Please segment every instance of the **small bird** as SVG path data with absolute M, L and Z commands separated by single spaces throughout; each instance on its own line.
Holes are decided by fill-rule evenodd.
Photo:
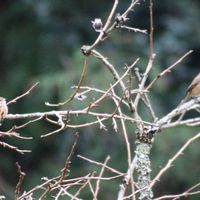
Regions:
M 0 122 L 7 116 L 8 112 L 8 105 L 7 107 L 6 99 L 2 97 L 0 97 Z
M 187 96 L 190 98 L 199 97 L 200 95 L 200 72 L 193 80 L 192 82 L 189 86 L 187 90 Z
M 189 99 L 193 98 L 200 97 L 200 72 L 193 80 L 187 89 L 187 93 L 185 97 L 178 106 L 179 106 L 184 103 L 188 101 Z

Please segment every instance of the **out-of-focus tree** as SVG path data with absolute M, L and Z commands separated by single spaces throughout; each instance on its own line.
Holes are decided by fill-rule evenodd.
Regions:
M 38 111 L 48 111 L 44 105 L 44 101 L 57 102 L 62 101 L 72 93 L 69 88 L 77 83 L 81 73 L 82 57 L 80 51 L 81 44 L 91 43 L 98 34 L 92 29 L 91 20 L 100 16 L 104 21 L 113 2 L 104 0 L 97 2 L 89 0 L 76 1 L 72 0 L 54 1 L 42 1 L 24 0 L 14 1 L 8 0 L 0 3 L 0 86 L 0 95 L 5 97 L 9 100 L 22 93 L 34 83 L 40 81 L 40 87 L 20 102 L 9 107 L 10 113 L 20 113 Z M 155 35 L 155 50 L 156 56 L 155 63 L 156 67 L 152 74 L 157 73 L 172 63 L 184 52 L 191 48 L 195 50 L 188 61 L 181 64 L 172 75 L 167 76 L 164 80 L 155 86 L 156 91 L 151 97 L 157 106 L 157 111 L 160 115 L 165 111 L 176 105 L 185 94 L 185 89 L 193 76 L 199 71 L 200 32 L 199 21 L 200 15 L 199 11 L 200 5 L 198 0 L 191 2 L 187 0 L 180 1 L 159 1 L 154 3 Z M 34 143 L 28 142 L 22 144 L 12 139 L 12 143 L 22 147 L 32 149 L 33 153 L 22 157 L 1 148 L 0 157 L 5 161 L 0 163 L 0 191 L 11 194 L 16 183 L 16 175 L 12 176 L 16 171 L 13 162 L 18 161 L 23 162 L 25 171 L 36 176 L 27 177 L 26 185 L 33 185 L 44 172 L 48 175 L 54 174 L 65 158 L 64 149 L 68 149 L 71 142 L 71 131 L 66 130 L 64 134 L 45 140 L 38 139 L 41 132 L 47 132 L 52 129 L 45 122 L 22 129 L 23 134 L 34 136 Z M 113 34 L 109 42 L 101 47 L 117 66 L 122 67 L 125 61 L 131 62 L 133 57 L 143 57 L 144 67 L 148 60 L 148 42 L 144 35 L 132 34 L 121 31 Z M 103 137 L 93 128 L 82 130 L 78 150 L 86 155 L 90 153 L 97 160 L 102 158 L 103 152 L 117 146 L 121 150 L 120 136 L 116 136 L 116 141 L 111 140 L 114 137 L 105 132 Z M 155 164 L 161 162 L 163 158 L 171 153 L 168 149 L 177 149 L 178 144 L 182 143 L 179 136 L 172 136 L 168 133 L 155 147 Z M 129 24 L 145 30 L 148 26 L 148 6 L 144 4 L 131 13 Z M 171 185 L 170 190 L 178 191 L 185 187 L 186 181 L 193 182 L 195 178 L 183 172 L 189 170 L 191 166 L 184 165 L 180 162 L 174 174 L 178 174 L 177 181 Z M 93 59 L 89 64 L 88 73 L 93 75 L 85 83 L 91 82 L 104 88 L 110 77 L 105 75 L 105 83 L 99 75 L 104 73 L 102 67 Z M 182 140 L 187 137 L 189 132 L 187 128 L 181 129 L 176 128 L 183 133 Z M 86 167 L 74 160 L 77 172 Z M 199 152 L 195 151 L 187 153 L 191 157 L 198 158 Z M 129 3 L 125 1 L 120 3 L 119 13 Z M 111 152 L 113 160 L 119 160 L 118 152 Z M 193 169 L 198 173 L 197 165 L 198 161 L 194 160 Z M 1 128 L 9 126 L 12 122 L 6 121 Z M 159 190 L 165 192 L 165 185 L 161 184 Z M 76 107 L 80 106 L 78 101 L 71 106 Z M 173 176 L 173 172 L 166 181 L 167 183 Z M 108 104 L 104 106 L 108 108 L 112 105 Z M 38 154 L 42 159 L 38 161 Z M 108 186 L 109 190 L 112 190 L 112 186 Z M 113 166 L 118 164 L 113 161 Z M 123 34 L 123 40 L 119 39 Z M 94 143 L 98 139 L 98 144 Z M 112 50 L 116 48 L 117 52 Z M 124 168 L 123 164 L 120 168 Z

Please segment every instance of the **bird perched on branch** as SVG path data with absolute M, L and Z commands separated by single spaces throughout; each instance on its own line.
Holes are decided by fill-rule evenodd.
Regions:
M 0 122 L 7 116 L 8 112 L 8 105 L 7 107 L 6 99 L 2 97 L 0 97 Z
M 200 96 L 200 72 L 193 80 L 191 84 L 189 86 L 187 90 L 187 95 L 189 98 L 198 97 Z
M 179 105 L 180 105 L 184 103 L 190 99 L 193 98 L 200 97 L 200 72 L 193 80 L 187 89 L 187 93 L 185 98 L 183 99 Z

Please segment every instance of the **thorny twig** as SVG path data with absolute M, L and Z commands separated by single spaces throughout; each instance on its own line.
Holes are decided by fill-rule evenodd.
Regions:
M 21 187 L 26 174 L 21 170 L 21 167 L 17 161 L 16 165 L 17 167 L 17 171 L 19 175 L 19 180 L 16 186 L 15 193 L 16 199 L 18 199 L 18 197 L 21 191 Z
M 75 133 L 75 139 L 73 144 L 71 148 L 71 150 L 66 160 L 64 167 L 61 171 L 60 183 L 62 184 L 63 181 L 67 174 L 68 171 L 69 173 L 69 170 L 71 162 L 72 157 L 74 153 L 75 148 L 77 144 L 78 138 L 78 133 Z

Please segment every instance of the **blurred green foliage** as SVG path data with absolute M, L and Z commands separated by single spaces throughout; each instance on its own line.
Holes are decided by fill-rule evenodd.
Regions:
M 69 0 L 57 1 L 8 0 L 0 2 L 0 95 L 10 100 L 26 91 L 33 83 L 40 81 L 39 86 L 26 97 L 9 107 L 10 113 L 22 113 L 51 110 L 44 105 L 46 101 L 55 103 L 63 101 L 73 93 L 72 87 L 78 83 L 82 71 L 83 59 L 80 49 L 83 44 L 91 44 L 97 36 L 91 25 L 91 20 L 100 17 L 104 22 L 108 15 L 113 2 L 104 0 L 97 2 L 90 0 L 83 0 L 79 1 Z M 154 25 L 155 29 L 154 42 L 156 57 L 150 79 L 154 78 L 160 71 L 170 65 L 189 49 L 195 49 L 194 53 L 178 66 L 171 73 L 156 84 L 150 97 L 158 116 L 162 116 L 176 106 L 185 94 L 186 87 L 194 75 L 199 71 L 200 61 L 199 57 L 200 47 L 200 38 L 199 13 L 200 5 L 199 1 L 180 0 L 182 1 L 154 1 Z M 18 179 L 15 166 L 17 160 L 27 174 L 23 187 L 26 191 L 41 182 L 40 178 L 44 176 L 52 177 L 58 175 L 63 166 L 73 140 L 73 130 L 68 130 L 46 139 L 40 139 L 40 135 L 51 131 L 55 128 L 44 122 L 40 122 L 31 125 L 19 131 L 22 135 L 33 136 L 33 140 L 24 142 L 10 138 L 4 140 L 20 148 L 31 149 L 32 153 L 22 156 L 1 147 L 0 178 L 0 194 L 4 194 L 11 200 L 14 195 L 14 188 Z M 122 135 L 115 133 L 111 126 L 112 121 L 105 122 L 109 131 L 99 130 L 98 126 L 77 130 L 81 134 L 75 154 L 80 154 L 95 160 L 102 162 L 108 154 L 111 155 L 110 165 L 122 171 L 126 171 L 127 165 L 125 157 L 126 153 L 125 143 Z M 138 66 L 142 73 L 148 61 L 148 36 L 138 33 L 129 32 L 122 30 L 114 32 L 108 40 L 99 46 L 99 50 L 116 66 L 121 74 L 125 63 L 130 64 L 139 56 L 140 60 Z M 198 181 L 200 172 L 198 142 L 191 146 L 162 179 L 157 185 L 156 195 L 179 193 Z M 178 127 L 164 132 L 157 137 L 152 150 L 153 176 L 159 170 L 158 166 L 166 164 L 167 158 L 172 156 L 188 138 L 198 132 L 199 128 Z M 107 71 L 103 65 L 94 59 L 90 59 L 84 84 L 101 89 L 106 89 L 113 80 L 112 76 Z M 143 29 L 149 29 L 148 1 L 141 1 L 141 3 L 129 17 L 128 25 Z M 92 165 L 75 157 L 72 161 L 72 176 L 82 175 L 92 170 L 98 170 Z M 102 186 L 101 199 L 113 199 L 116 194 L 120 180 L 111 183 L 105 182 Z M 128 123 L 127 125 L 133 152 L 135 139 L 133 125 Z M 12 121 L 7 120 L 0 129 L 4 130 L 12 125 L 24 123 L 24 120 Z M 88 103 L 75 101 L 70 104 L 73 109 L 79 109 Z M 104 103 L 100 110 L 112 112 L 112 106 L 109 101 Z M 79 120 L 75 116 L 72 120 L 76 124 L 90 121 L 90 117 L 83 117 Z M 117 12 L 121 12 L 129 5 L 129 1 L 121 1 Z M 83 195 L 85 199 L 90 199 L 88 192 L 84 190 Z M 141 114 L 146 117 L 146 110 L 141 106 Z M 97 97 L 95 93 L 88 96 L 88 100 Z M 194 200 L 199 197 L 189 197 Z M 132 87 L 135 87 L 135 80 Z

